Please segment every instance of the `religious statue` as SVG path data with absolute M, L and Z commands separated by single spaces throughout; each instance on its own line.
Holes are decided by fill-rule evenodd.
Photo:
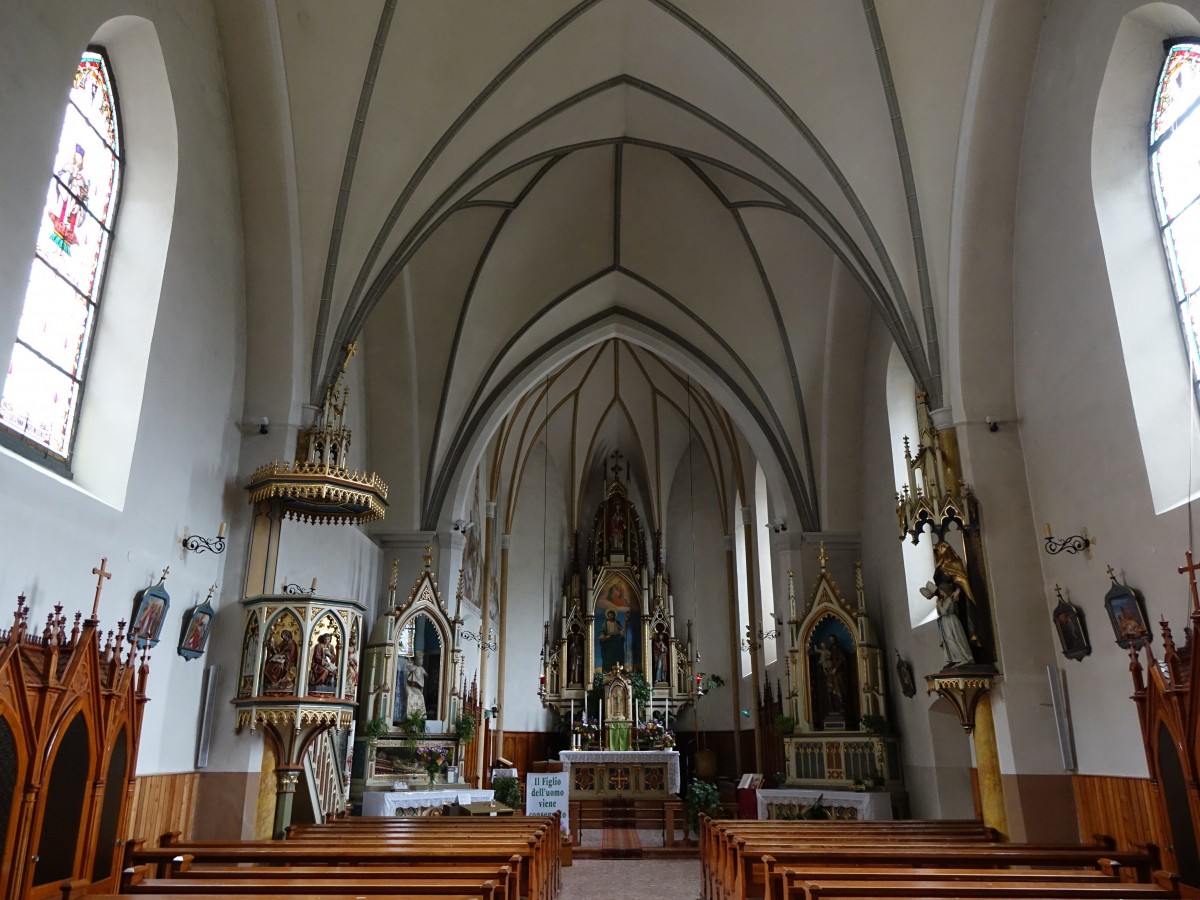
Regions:
M 618 503 L 613 511 L 610 522 L 610 542 L 609 546 L 610 552 L 624 552 L 625 529 L 626 519 L 622 506 Z
M 567 659 L 568 679 L 568 686 L 579 685 L 583 684 L 584 658 L 584 647 L 582 633 L 577 629 L 571 631 L 568 638 L 568 655 Z
M 665 630 L 661 629 L 655 631 L 651 647 L 652 651 L 652 661 L 653 683 L 668 683 L 669 645 Z
M 335 691 L 338 668 L 338 662 L 336 650 L 332 646 L 332 633 L 326 632 L 319 636 L 313 648 L 309 671 L 308 684 L 309 692 L 327 693 Z
M 272 637 L 268 637 L 267 656 L 263 671 L 264 680 L 263 693 L 286 693 L 295 689 L 296 679 L 296 668 L 299 650 L 299 646 L 293 638 L 291 630 L 283 629 L 277 644 Z
M 929 582 L 919 591 L 922 595 L 935 601 L 941 643 L 946 655 L 946 668 L 974 664 L 974 658 L 966 632 L 961 621 L 959 609 L 963 589 L 957 584 L 941 577 L 941 573 L 935 573 L 935 582 Z
M 423 653 L 419 652 L 408 662 L 406 672 L 406 716 L 411 716 L 416 713 L 424 714 L 427 712 L 424 695 L 424 688 L 427 674 L 423 664 Z
M 826 712 L 844 714 L 846 710 L 846 695 L 847 679 L 846 675 L 847 657 L 835 634 L 830 634 L 814 650 L 824 677 Z
M 602 667 L 604 671 L 609 671 L 618 664 L 625 665 L 625 638 L 626 632 L 615 611 L 611 609 L 606 612 L 606 617 L 601 632 L 598 637 L 601 647 Z

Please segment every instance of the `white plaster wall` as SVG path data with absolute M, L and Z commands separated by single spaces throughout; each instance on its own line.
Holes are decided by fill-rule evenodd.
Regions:
M 113 578 L 104 587 L 99 613 L 105 631 L 130 616 L 135 592 L 153 582 L 167 564 L 172 603 L 157 650 L 153 650 L 138 774 L 192 769 L 204 659 L 187 662 L 175 652 L 184 611 L 202 599 L 210 583 L 224 583 L 228 557 L 192 554 L 182 557 L 179 543 L 184 527 L 210 537 L 244 500 L 228 483 L 237 466 L 244 365 L 242 331 L 245 318 L 240 224 L 232 138 L 212 9 L 205 4 L 124 0 L 97 7 L 62 2 L 5 5 L 0 40 L 0 113 L 9 124 L 0 135 L 0 154 L 7 169 L 0 195 L 0 346 L 11 347 L 31 261 L 35 231 L 71 73 L 79 54 L 106 18 L 122 15 L 142 16 L 154 25 L 166 65 L 178 131 L 179 164 L 174 217 L 124 505 L 119 510 L 7 453 L 0 454 L 0 595 L 6 608 L 20 591 L 28 595 L 32 604 L 31 624 L 40 623 L 56 602 L 68 613 L 91 610 L 95 579 L 90 570 L 105 556 Z M 137 166 L 139 147 L 128 146 L 128 166 Z M 120 91 L 120 58 L 112 60 Z
M 554 457 L 547 457 L 544 442 L 532 451 L 524 475 L 512 527 L 505 630 L 502 638 L 506 650 L 504 695 L 501 719 L 505 731 L 550 731 L 555 719 L 543 708 L 537 693 L 541 671 L 538 651 L 548 608 L 554 616 L 559 608 L 564 571 L 568 563 L 570 534 L 564 513 L 567 507 L 565 476 Z M 551 636 L 557 636 L 555 622 L 551 622 Z
M 1061 584 L 1086 615 L 1094 652 L 1080 663 L 1065 662 L 1080 772 L 1144 777 L 1146 770 L 1125 654 L 1114 644 L 1101 599 L 1109 586 L 1106 565 L 1145 594 L 1150 621 L 1165 615 L 1179 632 L 1186 609 L 1186 582 L 1176 571 L 1189 544 L 1191 524 L 1186 506 L 1156 516 L 1139 437 L 1092 195 L 1092 143 L 1097 101 L 1109 54 L 1123 16 L 1139 6 L 1135 2 L 1051 3 L 1042 44 L 1054 51 L 1040 53 L 1026 128 L 1019 193 L 1015 269 L 1015 369 L 1021 440 L 1032 503 L 1031 540 L 1044 521 L 1052 524 L 1056 536 L 1078 533 L 1084 527 L 1098 539 L 1091 558 L 1038 553 L 1045 588 Z M 1154 83 L 1144 85 L 1147 123 Z M 1143 302 L 1169 302 L 1148 290 Z M 1048 622 L 1049 599 L 1036 613 Z M 1179 440 L 1188 441 L 1187 427 L 1180 421 Z M 1177 4 L 1196 16 L 1196 3 Z

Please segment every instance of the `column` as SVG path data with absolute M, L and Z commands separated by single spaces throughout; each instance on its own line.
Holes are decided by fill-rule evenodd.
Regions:
M 741 507 L 741 516 L 745 535 L 746 559 L 746 577 L 748 604 L 748 639 L 752 642 L 757 642 L 757 635 L 761 630 L 761 623 L 759 613 L 757 582 L 755 571 L 757 560 L 757 546 L 755 538 L 753 522 L 753 510 L 749 507 Z M 750 652 L 752 697 L 749 707 L 754 733 L 755 761 L 755 771 L 760 773 L 764 772 L 764 760 L 761 729 L 759 719 L 759 706 L 761 694 L 760 675 L 759 648 L 752 647 Z M 740 709 L 735 708 L 735 720 L 740 714 Z
M 1008 823 L 1001 777 L 997 744 L 990 693 L 981 696 L 976 707 L 973 736 L 979 788 L 984 824 L 997 830 L 1006 838 L 1008 834 Z
M 734 708 L 734 741 L 735 767 L 738 774 L 742 772 L 740 697 L 740 681 L 738 664 L 740 648 L 737 610 L 735 542 L 732 534 L 725 536 L 723 540 L 725 551 L 727 579 L 727 605 L 729 625 L 731 672 L 730 681 L 731 695 Z

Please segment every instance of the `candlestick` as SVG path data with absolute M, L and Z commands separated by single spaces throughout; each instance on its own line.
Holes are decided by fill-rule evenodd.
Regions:
M 226 522 L 222 521 L 219 526 L 217 537 L 220 538 L 224 538 L 226 531 Z
M 1044 523 L 1044 530 L 1046 538 L 1052 538 L 1052 532 L 1051 528 L 1048 523 Z
M 311 589 L 314 593 L 315 592 L 317 587 L 317 579 L 315 576 L 312 580 L 311 585 Z

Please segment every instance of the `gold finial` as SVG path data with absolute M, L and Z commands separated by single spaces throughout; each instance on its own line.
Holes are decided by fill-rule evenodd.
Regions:
M 341 373 L 345 372 L 351 359 L 357 355 L 357 342 L 351 342 L 345 346 L 345 355 L 340 368 Z
M 398 584 L 398 558 L 394 558 L 391 562 L 391 574 L 389 582 L 389 590 L 396 591 Z
M 432 560 L 432 550 L 431 545 L 426 545 L 425 552 L 423 557 L 424 561 L 424 565 L 426 569 L 430 568 Z
M 794 581 L 794 570 L 789 570 L 787 574 L 788 580 L 788 594 L 790 617 L 791 622 L 796 620 L 796 607 Z
M 169 565 L 163 569 L 160 579 L 159 584 L 164 584 L 170 570 Z
M 825 571 L 828 560 L 825 550 L 823 539 L 820 543 L 819 555 L 818 560 L 821 571 Z

